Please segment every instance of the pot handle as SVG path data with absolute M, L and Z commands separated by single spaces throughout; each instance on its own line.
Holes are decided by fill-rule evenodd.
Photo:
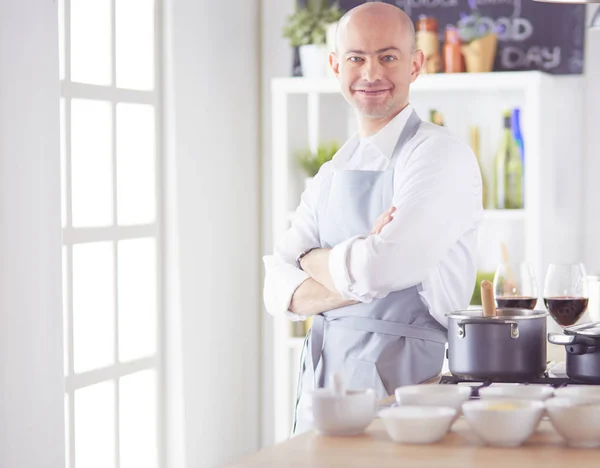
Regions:
M 465 338 L 465 325 L 474 324 L 485 324 L 506 325 L 510 325 L 510 336 L 513 340 L 519 338 L 519 331 L 517 322 L 512 320 L 507 320 L 503 319 L 495 320 L 468 319 L 467 319 L 464 319 L 457 323 L 458 328 L 457 333 L 459 338 Z
M 580 335 L 567 335 L 559 333 L 548 333 L 548 341 L 553 344 L 565 346 L 567 353 L 577 355 L 579 355 L 596 352 L 596 341 L 590 338 Z

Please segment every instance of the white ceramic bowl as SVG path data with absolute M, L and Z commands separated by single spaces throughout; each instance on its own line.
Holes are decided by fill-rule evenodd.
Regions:
M 464 415 L 472 429 L 486 444 L 496 446 L 514 447 L 522 444 L 535 430 L 544 412 L 544 405 L 541 401 L 529 400 L 501 399 L 491 400 L 470 401 L 463 404 L 462 409 Z
M 600 387 L 592 385 L 571 385 L 571 386 L 555 389 L 554 395 L 561 398 L 584 399 L 588 400 L 591 399 L 600 399 Z
M 380 411 L 379 416 L 383 421 L 387 432 L 391 439 L 396 442 L 408 444 L 425 444 L 437 442 L 445 436 L 449 429 L 456 414 L 456 410 L 452 408 L 424 406 L 401 406 L 399 407 L 387 408 Z
M 362 434 L 376 416 L 376 399 L 374 391 L 370 389 L 359 391 L 348 390 L 345 395 L 336 395 L 330 389 L 322 388 L 312 392 L 312 409 L 314 425 L 318 433 L 325 435 L 345 436 Z
M 551 386 L 533 385 L 496 385 L 492 384 L 492 386 L 486 387 L 479 389 L 479 395 L 481 399 L 508 399 L 531 400 L 537 400 L 541 401 L 545 400 L 554 394 L 554 390 Z
M 564 438 L 569 446 L 580 448 L 591 448 L 600 447 L 600 400 L 596 399 L 592 399 L 588 400 L 556 397 L 557 398 L 548 399 L 545 403 L 546 409 L 552 423 L 557 432 Z
M 395 389 L 395 398 L 399 406 L 424 406 L 447 407 L 452 408 L 460 412 L 462 404 L 470 398 L 471 390 L 470 386 L 439 384 L 432 384 L 430 385 L 418 385 L 399 387 Z

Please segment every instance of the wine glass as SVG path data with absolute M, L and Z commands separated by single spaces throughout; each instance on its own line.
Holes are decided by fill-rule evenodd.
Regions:
M 503 262 L 498 265 L 494 277 L 493 283 L 496 301 L 498 308 L 506 308 L 535 309 L 537 303 L 538 291 L 537 282 L 530 262 Z
M 543 296 L 545 304 L 550 314 L 557 324 L 564 328 L 575 324 L 585 312 L 588 306 L 589 296 L 586 270 L 583 264 L 579 263 L 571 264 L 553 264 L 549 265 L 546 276 Z

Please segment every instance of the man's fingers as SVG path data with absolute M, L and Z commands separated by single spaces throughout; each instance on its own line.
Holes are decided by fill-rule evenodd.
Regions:
M 382 213 L 376 220 L 370 233 L 370 235 L 379 234 L 385 225 L 389 223 L 393 219 L 392 214 L 396 209 L 393 205 L 392 207 Z
M 388 224 L 393 219 L 392 216 L 388 215 L 384 217 L 380 220 L 381 221 L 376 222 L 370 234 L 380 234 L 384 226 Z

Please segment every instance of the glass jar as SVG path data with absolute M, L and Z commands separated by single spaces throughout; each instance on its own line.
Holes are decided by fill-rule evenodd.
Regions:
M 447 73 L 460 73 L 465 71 L 464 60 L 461 50 L 461 40 L 457 28 L 450 25 L 445 29 L 445 40 L 443 50 L 444 72 Z
M 421 72 L 426 73 L 436 73 L 441 71 L 441 62 L 440 45 L 438 35 L 438 22 L 436 18 L 429 16 L 421 15 L 417 21 L 416 30 L 416 45 L 423 53 L 425 57 L 425 63 Z

